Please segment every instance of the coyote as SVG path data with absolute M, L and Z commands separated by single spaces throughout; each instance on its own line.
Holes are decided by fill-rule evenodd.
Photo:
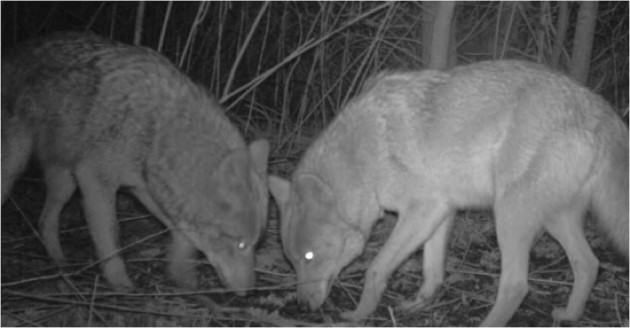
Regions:
M 2 59 L 2 203 L 4 203 L 14 182 L 33 153 L 43 169 L 47 193 L 39 224 L 43 242 L 50 256 L 61 263 L 65 260 L 57 233 L 60 211 L 76 189 L 80 190 L 85 215 L 105 277 L 112 287 L 121 290 L 134 288 L 117 249 L 117 227 L 114 198 L 118 189 L 124 186 L 170 229 L 173 241 L 168 256 L 170 260 L 168 270 L 177 283 L 189 287 L 196 286 L 197 280 L 191 260 L 197 249 L 202 251 L 217 271 L 223 283 L 241 295 L 254 284 L 254 247 L 266 224 L 268 195 L 266 170 L 269 147 L 266 140 L 254 141 L 248 146 L 211 96 L 200 86 L 195 84 L 159 53 L 146 48 L 126 45 L 91 34 L 64 32 L 23 43 Z
M 496 301 L 482 325 L 505 325 L 528 292 L 528 254 L 536 235 L 544 229 L 561 244 L 569 259 L 574 275 L 574 284 L 566 308 L 556 308 L 551 315 L 558 320 L 575 320 L 580 317 L 598 270 L 598 261 L 585 239 L 583 225 L 585 211 L 591 210 L 622 254 L 628 257 L 628 128 L 603 99 L 566 77 L 536 64 L 518 61 L 489 61 L 459 67 L 446 71 L 429 70 L 380 74 L 367 83 L 360 95 L 353 99 L 306 152 L 289 182 L 274 176 L 269 176 L 269 187 L 281 211 L 281 233 L 284 251 L 298 273 L 298 299 L 315 309 L 322 304 L 339 272 L 362 252 L 372 226 L 385 210 L 397 212 L 398 221 L 385 245 L 367 270 L 363 292 L 357 310 L 341 314 L 344 319 L 359 321 L 375 310 L 389 277 L 399 264 L 423 244 L 423 283 L 416 298 L 402 304 L 403 309 L 415 308 L 427 303 L 443 281 L 446 246 L 456 209 L 492 207 L 495 215 L 498 243 L 501 253 L 501 273 Z

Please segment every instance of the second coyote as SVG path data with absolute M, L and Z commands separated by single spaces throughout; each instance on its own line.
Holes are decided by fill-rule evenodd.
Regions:
M 85 215 L 106 280 L 117 289 L 127 289 L 133 286 L 118 250 L 115 202 L 117 189 L 125 187 L 144 204 L 146 208 L 170 228 L 173 241 L 169 254 L 169 273 L 181 285 L 196 286 L 197 280 L 191 259 L 197 249 L 203 252 L 227 286 L 242 294 L 254 284 L 254 248 L 266 224 L 267 198 L 266 176 L 268 143 L 262 139 L 246 145 L 242 137 L 207 91 L 192 82 L 165 58 L 150 49 L 126 45 L 90 34 L 67 32 L 26 42 L 2 58 L 2 203 L 6 199 L 14 182 L 33 154 L 44 169 L 46 199 L 39 223 L 42 238 L 48 253 L 59 262 L 65 260 L 58 235 L 59 214 L 77 187 L 81 193 Z
M 580 317 L 598 272 L 598 261 L 586 240 L 582 226 L 585 212 L 592 209 L 604 230 L 627 258 L 628 254 L 628 129 L 604 100 L 566 77 L 535 64 L 516 61 L 497 61 L 471 64 L 446 71 L 431 70 L 381 74 L 366 85 L 362 93 L 353 99 L 307 151 L 289 182 L 277 177 L 269 177 L 270 189 L 281 210 L 282 245 L 298 274 L 298 299 L 316 309 L 322 304 L 339 272 L 362 252 L 372 226 L 385 210 L 398 212 L 398 220 L 388 240 L 367 270 L 363 292 L 357 309 L 342 316 L 348 320 L 361 320 L 374 311 L 390 277 L 399 264 L 424 243 L 423 283 L 415 300 L 405 304 L 404 308 L 412 308 L 428 302 L 443 281 L 447 239 L 456 209 L 492 207 L 494 211 L 501 264 L 498 295 L 483 325 L 505 325 L 528 292 L 529 251 L 539 231 L 546 230 L 563 246 L 573 270 L 574 282 L 567 306 L 552 311 L 556 320 L 574 320 Z

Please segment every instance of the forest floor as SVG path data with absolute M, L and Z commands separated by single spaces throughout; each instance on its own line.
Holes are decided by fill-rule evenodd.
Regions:
M 165 273 L 165 251 L 169 238 L 163 226 L 129 194 L 120 193 L 118 197 L 118 216 L 121 227 L 121 245 L 128 245 L 123 254 L 131 277 L 138 288 L 130 293 L 118 293 L 110 289 L 100 276 L 98 265 L 94 265 L 93 243 L 85 226 L 78 194 L 69 202 L 61 217 L 61 242 L 70 264 L 62 268 L 57 267 L 47 255 L 35 232 L 44 197 L 44 184 L 31 170 L 13 187 L 12 197 L 2 206 L 2 317 L 1 326 L 323 326 L 356 326 L 341 319 L 339 313 L 354 309 L 360 297 L 365 270 L 387 238 L 397 218 L 389 215 L 376 225 L 363 255 L 342 271 L 320 311 L 311 312 L 301 309 L 296 302 L 295 273 L 284 257 L 280 243 L 277 208 L 271 199 L 268 228 L 257 250 L 257 287 L 242 298 L 223 289 L 211 265 L 199 256 L 198 274 L 202 285 L 195 291 L 184 291 L 175 286 Z M 411 312 L 399 312 L 395 306 L 402 300 L 413 298 L 422 282 L 421 251 L 417 252 L 393 274 L 377 309 L 362 325 L 373 326 L 476 326 L 487 315 L 496 297 L 500 268 L 500 258 L 491 211 L 467 211 L 459 213 L 451 236 L 446 267 L 446 280 L 430 306 Z M 551 318 L 552 307 L 566 305 L 573 278 L 569 263 L 561 247 L 546 234 L 541 234 L 530 253 L 529 282 L 530 292 L 509 322 L 510 326 L 545 326 L 558 325 Z M 628 326 L 628 267 L 621 257 L 615 254 L 607 241 L 594 228 L 591 220 L 587 220 L 587 236 L 600 262 L 599 274 L 580 321 L 565 324 L 580 326 Z

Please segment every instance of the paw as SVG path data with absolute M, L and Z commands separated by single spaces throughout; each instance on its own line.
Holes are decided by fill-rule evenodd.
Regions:
M 420 310 L 430 304 L 430 299 L 429 299 L 422 297 L 417 297 L 416 299 L 412 300 L 407 300 L 400 302 L 397 308 L 399 310 L 403 312 L 414 312 Z
M 60 248 L 51 247 L 47 247 L 47 251 L 49 255 L 55 264 L 60 267 L 67 266 L 68 262 Z
M 362 314 L 355 310 L 356 311 L 346 311 L 341 313 L 340 316 L 343 319 L 350 322 L 357 322 L 361 321 L 366 318 L 366 315 Z
M 109 283 L 113 289 L 119 292 L 126 292 L 134 289 L 134 284 L 126 274 L 125 275 L 120 277 L 116 277 L 115 279 L 107 279 Z
M 558 308 L 554 308 L 551 314 L 553 319 L 557 322 L 564 321 L 575 321 L 580 319 L 581 313 L 576 313 L 576 311 L 569 311 L 567 308 L 563 307 L 556 307 Z
M 104 277 L 114 290 L 122 292 L 127 291 L 134 289 L 134 285 L 133 283 L 127 274 L 124 265 L 119 261 L 112 261 L 104 266 L 103 269 Z

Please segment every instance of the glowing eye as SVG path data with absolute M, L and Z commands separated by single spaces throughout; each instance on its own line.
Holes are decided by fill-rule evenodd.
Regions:
M 240 249 L 242 250 L 246 248 L 246 243 L 244 241 L 240 241 L 237 246 L 239 250 Z
M 311 251 L 309 251 L 304 254 L 304 258 L 308 261 L 312 260 L 314 257 L 314 253 Z

